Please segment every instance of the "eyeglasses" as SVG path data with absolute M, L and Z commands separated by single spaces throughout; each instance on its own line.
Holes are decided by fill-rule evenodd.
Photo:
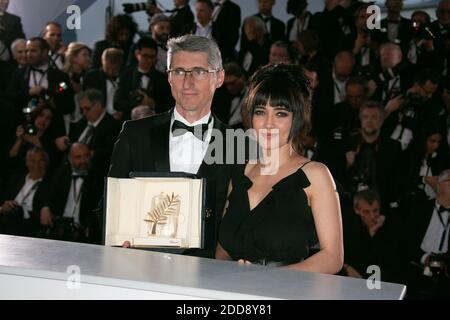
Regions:
M 194 79 L 199 81 L 204 80 L 207 78 L 208 74 L 213 73 L 214 73 L 220 70 L 216 69 L 206 69 L 199 67 L 195 67 L 194 69 L 188 70 L 181 68 L 177 68 L 168 70 L 167 72 L 177 79 L 182 79 L 184 80 L 187 74 L 191 74 Z

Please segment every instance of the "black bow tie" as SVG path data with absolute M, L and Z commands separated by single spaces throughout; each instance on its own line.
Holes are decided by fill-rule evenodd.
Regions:
M 40 68 L 31 67 L 31 70 L 35 72 L 37 72 L 41 74 L 45 74 L 46 72 L 46 70 L 38 69 Z
M 439 215 L 440 214 L 444 212 L 449 212 L 450 214 L 450 207 L 448 208 L 441 206 L 440 206 L 438 210 Z
M 73 180 L 80 179 L 85 179 L 87 175 L 85 174 L 72 174 L 72 178 Z
M 140 77 L 143 78 L 141 77 L 146 76 L 150 78 L 150 72 L 144 73 L 143 73 L 139 71 L 140 72 L 138 72 Z
M 175 120 L 172 126 L 172 135 L 175 137 L 183 135 L 188 132 L 191 132 L 194 136 L 200 140 L 204 141 L 206 135 L 204 134 L 208 129 L 211 118 L 210 119 L 207 124 L 201 124 L 194 126 L 189 126 L 177 120 Z

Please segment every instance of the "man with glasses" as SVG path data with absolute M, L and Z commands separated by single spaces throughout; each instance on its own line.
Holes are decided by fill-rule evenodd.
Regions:
M 118 87 L 115 93 L 114 102 L 114 110 L 123 112 L 125 121 L 130 119 L 131 110 L 135 107 L 142 105 L 152 106 L 154 100 L 157 113 L 167 111 L 173 104 L 173 100 L 170 93 L 170 88 L 168 84 L 166 75 L 159 71 L 155 68 L 157 60 L 158 45 L 151 37 L 142 38 L 137 42 L 134 54 L 137 60 L 137 65 L 124 71 L 120 76 L 118 82 Z
M 224 157 L 212 164 L 207 164 L 204 157 L 211 153 L 213 147 L 216 143 L 210 144 L 213 132 L 225 134 L 226 127 L 211 111 L 212 102 L 215 91 L 222 86 L 225 78 L 220 51 L 216 43 L 208 38 L 192 35 L 188 35 L 168 40 L 168 78 L 175 101 L 175 108 L 166 113 L 156 115 L 152 117 L 125 123 L 113 152 L 109 177 L 128 178 L 131 172 L 183 172 L 193 174 L 207 179 L 207 186 L 213 197 L 211 202 L 214 207 L 205 222 L 205 250 L 193 250 L 189 254 L 213 258 L 216 244 L 216 228 L 224 207 L 229 178 L 232 166 L 224 164 Z

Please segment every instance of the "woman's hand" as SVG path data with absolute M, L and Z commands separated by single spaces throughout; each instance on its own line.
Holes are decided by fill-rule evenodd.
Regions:
M 18 140 L 22 140 L 25 133 L 25 131 L 22 125 L 19 125 L 16 130 L 16 136 Z
M 240 259 L 239 261 L 238 259 L 238 264 L 240 264 L 251 265 L 252 263 L 250 261 L 242 259 Z

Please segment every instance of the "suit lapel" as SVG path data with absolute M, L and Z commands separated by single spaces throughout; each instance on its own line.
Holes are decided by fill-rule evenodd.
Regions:
M 160 172 L 170 172 L 169 144 L 169 138 L 170 124 L 173 111 L 166 113 L 167 116 L 161 125 L 151 129 L 150 131 L 151 151 L 154 157 L 155 171 Z

